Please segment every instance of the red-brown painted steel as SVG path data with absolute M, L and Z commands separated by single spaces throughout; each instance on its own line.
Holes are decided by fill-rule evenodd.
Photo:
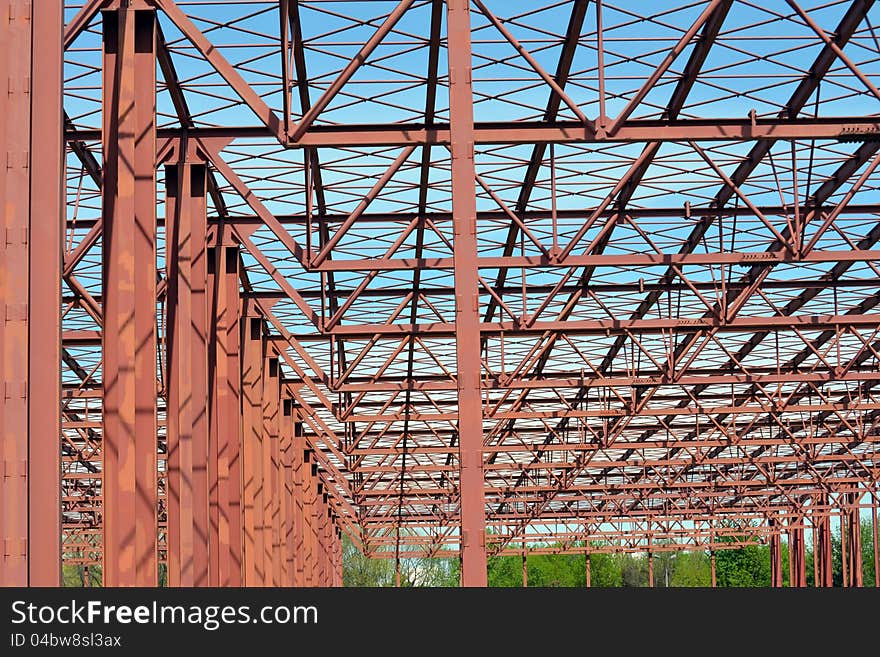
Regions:
M 471 22 L 468 0 L 449 0 L 447 17 L 449 46 L 449 91 L 454 238 L 454 269 L 456 313 L 455 329 L 458 413 L 457 427 L 460 463 L 462 586 L 486 586 L 485 507 L 483 491 L 483 425 L 480 389 L 479 297 L 478 293 L 476 203 L 472 94 L 471 85 Z
M 209 464 L 210 520 L 209 576 L 212 586 L 240 586 L 242 582 L 242 410 L 242 383 L 240 355 L 239 253 L 228 231 L 218 226 L 208 251 L 207 271 L 208 279 L 208 314 L 209 322 L 208 383 L 210 391 L 210 409 Z
M 293 488 L 292 492 L 293 506 L 292 529 L 292 543 L 294 559 L 293 586 L 301 587 L 306 586 L 307 556 L 305 505 L 305 492 L 307 462 L 305 458 L 306 452 L 306 445 L 303 435 L 303 425 L 299 418 L 298 411 L 294 411 L 294 419 L 291 460 Z
M 155 181 L 156 69 L 156 11 L 129 6 L 104 13 L 103 112 L 104 131 L 103 190 L 103 224 L 104 228 L 103 275 L 104 302 L 103 311 L 103 455 L 104 583 L 109 586 L 156 586 L 158 575 L 157 414 L 156 274 L 156 185 Z
M 30 210 L 28 166 L 29 154 L 30 100 L 27 87 L 31 66 L 31 37 L 29 16 L 24 3 L 7 1 L 2 5 L 3 42 L 0 46 L 0 73 L 9 86 L 0 103 L 2 114 L 5 157 L 0 180 L 3 196 L 3 226 L 6 237 L 2 245 L 2 281 L 4 300 L 4 313 L 2 325 L 2 363 L 5 387 L 2 409 L 3 434 L 2 519 L 3 550 L 2 585 L 23 587 L 28 581 L 28 530 L 29 510 L 28 487 L 28 408 L 27 385 L 28 361 L 28 235 Z
M 265 586 L 279 586 L 281 578 L 281 564 L 279 488 L 279 415 L 280 387 L 278 358 L 273 349 L 266 350 L 263 372 L 262 441 L 262 470 L 263 474 L 262 495 L 264 581 Z
M 788 532 L 789 564 L 789 578 L 790 586 L 799 588 L 806 587 L 807 583 L 806 572 L 806 553 L 805 530 L 802 517 L 788 521 L 790 525 Z
M 263 399 L 265 352 L 266 348 L 260 317 L 246 311 L 241 318 L 242 388 L 242 489 L 243 582 L 244 586 L 264 586 L 266 574 L 264 527 L 264 483 L 266 474 L 263 470 Z
M 60 280 L 65 209 L 62 185 L 65 169 L 63 148 L 58 145 L 63 119 L 62 95 L 63 77 L 63 3 L 59 0 L 41 2 L 31 2 L 31 96 L 29 300 L 28 436 L 29 448 L 28 463 L 29 511 L 28 560 L 30 586 L 58 586 L 61 582 L 61 551 L 60 456 L 57 443 L 61 428 L 61 319 L 60 315 L 61 293 Z
M 861 534 L 860 505 L 861 493 L 849 493 L 844 496 L 842 512 L 841 539 L 843 558 L 844 579 L 850 587 L 862 588 L 864 582 L 863 573 L 863 564 Z
M 826 492 L 819 500 L 820 506 L 813 510 L 812 517 L 813 524 L 817 527 L 817 541 L 814 548 L 814 557 L 817 568 L 816 587 L 833 587 L 833 564 L 832 541 L 830 511 L 830 501 Z
M 294 586 L 294 564 L 295 558 L 293 520 L 294 516 L 293 495 L 294 481 L 292 456 L 293 448 L 293 434 L 294 430 L 292 408 L 292 400 L 285 398 L 282 402 L 282 411 L 280 419 L 279 431 L 280 477 L 278 491 L 280 498 L 280 520 L 281 586 Z
M 0 367 L 4 375 L 4 393 L 0 407 L 3 441 L 0 457 L 3 473 L 0 482 L 0 535 L 3 545 L 0 557 L 0 585 L 58 586 L 61 580 L 60 456 L 57 444 L 60 433 L 60 276 L 63 217 L 62 182 L 64 169 L 62 149 L 57 145 L 62 128 L 62 3 L 57 0 L 36 4 L 15 0 L 0 3 L 0 76 L 7 86 L 0 103 L 5 162 L 0 169 L 0 193 L 3 197 L 2 222 L 4 236 L 0 261 L 4 314 L 0 330 Z
M 208 433 L 208 331 L 207 280 L 206 165 L 188 152 L 186 144 L 179 144 L 178 163 L 166 167 L 166 224 L 169 228 L 168 286 L 166 295 L 168 332 L 166 337 L 168 400 L 167 438 L 168 582 L 170 586 L 207 586 L 209 582 L 209 536 Z
M 142 0 L 77 3 L 62 31 L 60 1 L 0 0 L 3 166 L 3 323 L 2 582 L 56 583 L 59 506 L 65 564 L 106 564 L 104 584 L 155 584 L 158 563 L 168 563 L 170 584 L 335 585 L 341 582 L 341 535 L 378 558 L 461 557 L 464 585 L 485 585 L 486 532 L 493 554 L 638 552 L 653 566 L 661 550 L 709 550 L 713 586 L 717 550 L 769 542 L 774 586 L 783 583 L 785 533 L 791 586 L 806 584 L 806 531 L 812 532 L 816 585 L 862 585 L 860 517 L 876 513 L 878 482 L 880 224 L 872 195 L 880 162 L 880 123 L 869 111 L 880 87 L 871 67 L 875 1 L 849 0 L 823 11 L 791 1 L 788 13 L 763 15 L 730 0 L 679 3 L 637 18 L 620 2 L 527 3 L 514 17 L 504 3 L 431 0 L 348 4 L 339 24 L 368 32 L 344 47 L 317 23 L 324 5 L 305 0 L 274 5 L 275 19 L 230 0 L 220 22 L 211 3 Z M 403 37 L 413 55 L 394 59 L 410 86 L 387 79 L 389 54 Z M 155 198 L 156 164 L 171 165 L 169 202 Z M 183 183 L 204 166 L 204 195 L 190 196 Z M 257 72 L 245 54 L 259 41 L 268 51 Z M 66 208 L 48 188 L 49 181 L 66 181 Z M 841 552 L 832 554 L 832 531 L 840 527 Z M 733 47 L 743 61 L 719 67 Z M 199 216 L 195 242 L 183 225 Z M 59 93 L 64 51 L 67 95 Z M 156 119 L 157 92 L 168 101 Z M 192 62 L 212 74 L 192 77 Z
M 768 522 L 770 529 L 769 543 L 770 547 L 770 560 L 771 586 L 779 588 L 783 586 L 782 558 L 781 541 L 781 533 L 779 529 L 780 524 L 778 518 L 770 518 Z

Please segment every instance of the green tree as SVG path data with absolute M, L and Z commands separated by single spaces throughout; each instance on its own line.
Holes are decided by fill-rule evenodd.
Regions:
M 460 572 L 458 559 L 434 558 L 408 558 L 401 559 L 400 570 L 400 587 L 455 587 L 459 585 Z M 396 582 L 396 576 L 394 572 L 394 560 L 388 560 L 392 566 L 392 572 Z
M 709 556 L 703 551 L 676 552 L 674 563 L 674 570 L 669 584 L 674 587 L 706 587 L 711 586 L 711 564 Z
M 528 568 L 528 586 L 533 587 L 581 587 L 585 586 L 584 557 L 580 555 L 570 554 L 555 555 L 549 554 L 530 555 L 527 560 Z
M 622 586 L 627 587 L 643 587 L 647 586 L 649 581 L 648 574 L 648 561 L 647 557 L 637 556 L 627 553 L 619 556 L 621 563 Z
M 489 587 L 522 587 L 522 574 L 521 557 L 515 556 L 490 556 L 487 560 L 487 578 Z
M 875 587 L 874 567 L 873 528 L 870 520 L 862 520 L 860 525 L 863 585 L 867 587 Z M 841 551 L 842 547 L 840 533 L 838 528 L 832 535 L 833 582 L 836 587 L 843 585 L 842 557 Z
M 604 553 L 590 553 L 591 575 L 591 586 L 596 587 L 619 587 L 623 585 L 623 580 L 620 561 L 616 555 Z
M 347 587 L 379 587 L 392 586 L 394 582 L 394 560 L 371 558 L 365 556 L 354 544 L 347 535 L 343 535 L 343 584 Z
M 718 585 L 726 587 L 767 587 L 771 586 L 770 561 L 769 547 L 755 543 L 737 548 L 720 550 L 716 552 L 716 571 Z
M 67 587 L 102 587 L 102 566 L 93 564 L 87 567 L 79 564 L 63 564 L 62 569 L 62 586 Z
M 672 582 L 677 565 L 677 553 L 669 550 L 663 550 L 665 551 L 655 552 L 653 556 L 653 564 L 654 586 L 659 588 L 673 586 Z

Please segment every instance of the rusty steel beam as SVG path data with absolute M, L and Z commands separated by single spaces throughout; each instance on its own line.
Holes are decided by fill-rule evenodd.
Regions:
M 262 443 L 262 461 L 263 483 L 262 487 L 263 505 L 262 511 L 263 523 L 263 538 L 264 582 L 265 586 L 279 586 L 281 582 L 281 536 L 279 496 L 279 444 L 280 396 L 279 363 L 276 352 L 272 349 L 266 349 L 263 370 Z
M 63 559 L 89 568 L 137 546 L 118 539 L 119 499 L 147 475 L 120 482 L 114 467 L 120 416 L 140 438 L 150 414 L 155 508 L 127 514 L 131 527 L 154 526 L 149 568 L 168 563 L 170 582 L 179 585 L 182 561 L 206 566 L 208 584 L 335 585 L 341 582 L 341 532 L 371 556 L 396 560 L 414 556 L 462 558 L 464 585 L 485 585 L 486 531 L 494 552 L 526 559 L 529 554 L 644 553 L 654 581 L 657 552 L 708 549 L 713 587 L 718 550 L 769 543 L 774 584 L 806 585 L 806 531 L 813 532 L 815 583 L 831 586 L 838 566 L 847 587 L 861 584 L 859 514 L 876 513 L 878 466 L 880 210 L 870 199 L 877 175 L 880 122 L 862 109 L 878 95 L 869 72 L 872 0 L 842 2 L 835 24 L 811 7 L 743 19 L 741 3 L 721 0 L 639 14 L 617 3 L 573 0 L 552 7 L 532 2 L 513 13 L 497 3 L 476 3 L 476 19 L 464 0 L 359 4 L 334 19 L 367 33 L 344 46 L 317 25 L 311 0 L 283 0 L 273 21 L 257 21 L 233 1 L 220 22 L 209 3 L 92 0 L 72 14 L 58 41 L 70 63 L 64 107 L 42 144 L 65 143 L 75 166 L 67 173 L 62 270 L 45 269 L 45 283 L 64 281 L 61 338 L 33 337 L 28 345 L 58 343 L 57 358 L 36 362 L 48 376 L 63 367 L 60 455 Z M 201 151 L 206 157 L 204 203 L 214 208 L 195 244 L 181 230 L 179 198 L 144 216 L 157 161 L 174 169 L 164 177 L 174 191 L 179 154 Z M 157 12 L 174 30 L 105 55 L 104 96 L 91 83 L 95 17 Z M 205 507 L 207 558 L 181 542 L 180 526 Z M 3 509 L 5 548 L 18 546 L 6 526 L 22 519 L 21 481 L 5 479 L 17 502 Z M 148 225 L 128 257 L 119 257 L 120 231 L 146 216 Z M 146 375 L 131 349 L 140 330 L 159 370 Z M 22 119 L 2 119 L 11 144 L 33 144 Z M 203 60 L 215 82 L 178 74 L 187 59 Z M 145 73 L 147 54 L 162 80 L 127 86 L 133 72 Z M 6 327 L 18 323 L 17 288 L 6 288 Z M 168 92 L 171 111 L 155 128 L 155 91 Z M 203 409 L 205 449 L 193 442 L 195 409 Z M 245 53 L 259 40 L 270 54 L 257 69 Z M 119 375 L 139 404 L 119 409 Z M 833 563 L 831 532 L 840 522 L 842 564 Z M 104 265 L 129 265 L 131 278 L 109 277 Z M 205 481 L 193 478 L 193 449 L 204 464 Z M 44 201 L 14 188 L 15 205 Z M 718 61 L 727 52 L 754 80 Z M 7 368 L 7 406 L 20 403 Z M 5 253 L 27 253 L 7 232 Z M 192 274 L 193 251 L 204 255 L 205 269 Z M 439 100 L 448 69 L 449 113 Z M 141 319 L 122 330 L 124 308 Z M 22 99 L 11 85 L 2 109 Z M 133 194 L 120 211 L 117 190 Z M 57 327 L 29 322 L 27 332 Z
M 702 331 L 713 329 L 717 332 L 730 332 L 791 329 L 816 330 L 828 327 L 872 327 L 876 325 L 876 315 L 866 313 L 845 315 L 742 316 L 727 320 L 707 316 L 688 318 L 630 319 L 554 320 L 532 322 L 522 325 L 513 321 L 484 323 L 476 323 L 472 330 L 488 334 L 516 331 L 519 335 L 539 335 L 549 332 L 565 333 L 569 335 L 615 335 L 631 333 L 660 333 L 664 331 L 683 333 Z M 451 337 L 455 334 L 460 321 L 453 323 L 440 322 L 411 325 L 405 324 L 355 324 L 336 327 L 324 332 L 330 335 L 348 337 L 379 336 L 400 336 L 414 334 L 436 337 Z M 477 297 L 476 293 L 471 297 L 473 306 Z
M 168 288 L 166 295 L 168 309 L 167 358 L 168 405 L 167 438 L 168 583 L 172 586 L 209 586 L 209 496 L 208 329 L 207 282 L 206 163 L 182 143 L 177 163 L 166 166 L 166 215 L 169 226 Z
M 294 555 L 294 566 L 292 586 L 301 587 L 306 586 L 306 565 L 307 561 L 306 540 L 306 521 L 305 514 L 306 504 L 304 491 L 307 478 L 306 470 L 307 464 L 305 442 L 303 435 L 303 426 L 297 411 L 292 408 L 293 430 L 291 462 L 292 474 L 292 504 L 293 508 L 292 527 L 292 547 Z
M 880 251 L 873 249 L 853 249 L 837 251 L 813 251 L 803 256 L 794 256 L 783 251 L 776 251 L 721 253 L 642 253 L 606 255 L 598 253 L 567 256 L 561 259 L 551 259 L 544 255 L 503 257 L 481 256 L 476 259 L 476 268 L 481 269 L 493 269 L 503 267 L 547 268 L 560 266 L 571 267 L 610 267 L 689 266 L 706 266 L 716 264 L 752 266 L 758 264 L 844 262 L 880 261 Z M 396 271 L 418 269 L 454 269 L 454 258 L 373 258 L 372 259 L 327 261 L 313 269 L 317 271 L 329 272 L 342 271 Z
M 485 505 L 483 500 L 482 413 L 480 398 L 480 363 L 479 308 L 477 269 L 476 213 L 473 115 L 471 81 L 471 48 L 469 3 L 465 0 L 450 0 L 447 4 L 449 51 L 449 101 L 450 107 L 454 239 L 454 275 L 456 291 L 456 320 L 453 332 L 456 346 L 458 415 L 457 427 L 462 498 L 461 513 L 462 586 L 486 586 Z
M 219 229 L 207 251 L 208 361 L 212 366 L 208 368 L 209 410 L 209 503 L 210 519 L 209 560 L 210 564 L 209 577 L 212 586 L 242 586 L 242 459 L 243 451 L 241 413 L 242 395 L 242 381 L 240 357 L 240 310 L 238 270 L 239 262 L 238 250 L 225 230 Z
M 863 576 L 863 564 L 861 534 L 860 504 L 861 492 L 844 494 L 842 502 L 845 507 L 842 514 L 841 531 L 841 540 L 845 586 L 860 588 L 864 585 Z
M 243 313 L 241 322 L 242 432 L 242 526 L 243 548 L 243 582 L 245 586 L 263 586 L 266 581 L 264 509 L 265 481 L 267 473 L 263 471 L 264 460 L 263 455 L 263 407 L 264 371 L 266 346 L 262 330 L 261 317 Z
M 789 561 L 789 581 L 791 587 L 801 588 L 806 587 L 807 583 L 806 574 L 806 554 L 805 529 L 802 524 L 792 525 L 790 520 L 789 522 L 790 526 L 788 531 Z
M 557 143 L 562 144 L 588 144 L 696 141 L 702 142 L 725 141 L 797 140 L 812 139 L 836 141 L 849 139 L 851 135 L 874 134 L 880 131 L 880 121 L 867 116 L 845 116 L 830 118 L 759 118 L 755 120 L 735 118 L 666 120 L 633 120 L 625 122 L 614 135 L 602 134 L 580 122 L 556 121 L 546 124 L 538 122 L 474 123 L 474 145 Z M 452 127 L 448 124 L 438 123 L 431 127 L 420 124 L 393 126 L 382 125 L 334 126 L 313 126 L 297 141 L 284 144 L 291 148 L 331 148 L 397 146 L 448 146 L 452 144 Z M 190 136 L 203 140 L 275 138 L 276 130 L 259 127 L 219 127 L 187 130 Z M 76 129 L 64 132 L 68 140 L 83 141 L 100 141 L 100 130 Z M 182 135 L 178 128 L 162 128 L 157 133 L 160 139 L 179 139 Z
M 155 181 L 156 11 L 134 5 L 103 13 L 104 184 L 103 189 L 104 262 L 103 277 L 104 302 L 103 369 L 104 412 L 103 417 L 104 583 L 109 586 L 156 586 L 158 574 L 157 538 L 156 323 L 156 185 Z
M 295 550 L 293 525 L 295 510 L 293 504 L 294 475 L 293 470 L 293 438 L 294 428 L 293 424 L 292 401 L 288 398 L 283 398 L 279 426 L 279 453 L 280 457 L 279 472 L 280 477 L 278 487 L 280 522 L 280 541 L 281 577 L 280 586 L 294 586 Z
M 59 472 L 60 460 L 58 440 L 61 422 L 60 387 L 60 272 L 63 214 L 61 184 L 64 170 L 63 155 L 57 143 L 62 126 L 61 90 L 62 86 L 62 4 L 56 0 L 38 4 L 9 0 L 0 4 L 0 75 L 7 88 L 0 101 L 5 163 L 0 170 L 0 192 L 4 199 L 2 217 L 5 237 L 0 253 L 0 276 L 3 292 L 3 321 L 0 325 L 0 368 L 4 373 L 5 391 L 0 407 L 3 439 L 0 461 L 4 473 L 0 479 L 0 534 L 4 551 L 0 558 L 0 586 L 58 586 L 61 581 Z M 43 37 L 51 42 L 45 49 L 36 45 Z

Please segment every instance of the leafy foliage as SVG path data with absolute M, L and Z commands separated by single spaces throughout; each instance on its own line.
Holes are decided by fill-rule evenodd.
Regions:
M 755 542 L 742 547 L 716 550 L 716 579 L 718 587 L 769 587 L 771 583 L 769 546 Z M 684 551 L 658 550 L 653 557 L 654 587 L 707 587 L 711 585 L 710 555 L 704 551 Z M 591 587 L 644 587 L 649 585 L 647 554 L 613 553 L 594 553 L 590 554 Z M 584 587 L 586 583 L 585 554 L 532 554 L 527 557 L 528 587 Z M 346 538 L 345 555 L 345 586 L 394 586 L 394 561 L 390 559 L 366 559 Z M 459 561 L 446 559 L 404 559 L 401 564 L 401 586 L 458 586 Z M 489 587 L 522 587 L 522 556 L 490 556 L 487 561 Z M 862 541 L 864 586 L 874 586 L 873 539 L 871 524 L 867 521 L 862 523 Z M 833 536 L 835 586 L 841 586 L 840 545 L 839 533 Z M 788 545 L 783 542 L 781 546 L 783 569 L 783 585 L 788 585 Z M 808 545 L 806 552 L 807 583 L 813 585 L 813 553 Z M 491 537 L 486 542 L 491 546 Z

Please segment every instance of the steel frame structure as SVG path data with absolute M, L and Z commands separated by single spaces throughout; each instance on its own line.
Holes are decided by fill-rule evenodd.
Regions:
M 0 584 L 57 584 L 62 563 L 102 566 L 105 585 L 156 585 L 162 563 L 170 586 L 340 585 L 343 532 L 369 555 L 391 558 L 461 556 L 463 585 L 484 586 L 489 554 L 634 551 L 702 549 L 714 552 L 756 540 L 770 544 L 774 585 L 783 584 L 782 539 L 789 544 L 789 582 L 806 586 L 806 544 L 813 542 L 816 585 L 832 585 L 831 533 L 842 534 L 844 583 L 862 586 L 860 518 L 871 518 L 877 574 L 880 418 L 880 203 L 879 22 L 873 0 L 681 2 L 406 0 L 336 3 L 323 0 L 0 0 L 0 71 L 9 88 L 0 98 L 5 166 L 0 168 L 6 238 L 0 258 L 5 310 L 0 339 L 4 375 Z

